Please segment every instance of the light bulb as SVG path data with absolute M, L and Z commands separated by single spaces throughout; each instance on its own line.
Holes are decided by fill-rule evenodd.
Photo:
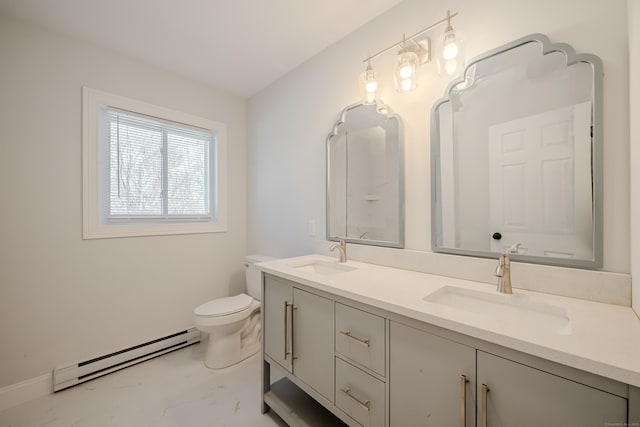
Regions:
M 405 78 L 407 79 L 403 79 L 400 84 L 403 91 L 410 91 L 413 85 L 413 80 L 409 78 Z
M 458 44 L 457 46 L 455 35 L 453 28 L 449 27 L 445 32 L 443 44 L 443 51 L 442 53 L 445 60 L 450 60 L 455 59 L 459 52 Z
M 375 93 L 377 89 L 378 83 L 377 85 L 377 81 L 373 80 L 371 81 L 367 81 L 365 85 L 365 89 L 367 93 Z
M 402 79 L 406 79 L 412 76 L 413 72 L 413 67 L 410 65 L 406 65 L 401 67 L 399 72 L 400 76 Z
M 363 101 L 364 101 L 365 104 L 373 104 L 376 102 L 375 93 L 375 92 L 373 93 L 366 93 L 366 94 Z
M 459 49 L 457 45 L 454 41 L 445 45 L 443 49 L 443 57 L 447 60 L 452 60 L 456 58 L 458 54 L 459 50 Z
M 446 61 L 445 66 L 445 71 L 447 75 L 454 75 L 457 71 L 458 70 L 457 61 L 453 59 L 451 60 Z

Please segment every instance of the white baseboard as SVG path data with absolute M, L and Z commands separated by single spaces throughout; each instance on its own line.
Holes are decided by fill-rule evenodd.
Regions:
M 14 384 L 0 388 L 0 413 L 4 410 L 28 401 L 53 393 L 52 380 L 52 374 L 48 373 L 38 377 L 30 379 Z

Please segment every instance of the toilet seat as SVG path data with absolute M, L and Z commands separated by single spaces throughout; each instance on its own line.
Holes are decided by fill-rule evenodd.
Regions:
M 247 320 L 252 313 L 260 308 L 260 302 L 245 294 L 241 294 L 231 297 L 227 297 L 205 303 L 195 309 L 193 313 L 194 325 L 197 327 L 206 327 L 230 325 L 236 322 L 243 322 Z
M 216 317 L 229 315 L 240 312 L 250 307 L 254 301 L 253 298 L 245 294 L 241 294 L 233 296 L 221 298 L 210 301 L 199 306 L 194 311 L 195 316 L 207 317 Z

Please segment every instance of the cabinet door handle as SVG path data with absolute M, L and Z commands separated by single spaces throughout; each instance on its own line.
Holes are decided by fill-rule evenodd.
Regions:
M 370 411 L 370 402 L 369 400 L 363 401 L 351 394 L 351 388 L 343 389 L 341 387 L 340 391 L 344 394 L 350 399 L 367 411 Z
M 482 384 L 481 389 L 481 427 L 487 427 L 487 393 L 489 392 L 489 388 L 486 384 Z
M 294 344 L 295 342 L 294 327 L 295 323 L 294 311 L 298 309 L 298 307 L 296 307 L 292 304 L 290 304 L 291 308 L 291 350 L 292 362 L 293 364 L 293 360 L 297 359 L 297 356 L 295 356 Z
M 339 331 L 339 334 L 351 339 L 359 343 L 368 347 L 370 346 L 370 340 L 368 339 L 363 339 L 356 337 L 352 335 L 351 331 Z
M 289 354 L 290 356 L 290 354 L 287 350 L 288 325 L 287 318 L 287 309 L 290 304 L 285 300 L 284 303 L 284 360 L 286 361 Z
M 461 375 L 459 380 L 460 402 L 460 427 L 466 427 L 466 384 L 468 381 L 465 375 Z

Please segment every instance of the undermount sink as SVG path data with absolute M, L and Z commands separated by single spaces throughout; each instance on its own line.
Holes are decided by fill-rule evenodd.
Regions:
M 292 267 L 299 271 L 323 275 L 331 275 L 338 274 L 354 270 L 357 268 L 336 262 L 323 261 L 317 260 L 311 260 L 306 262 L 298 264 L 292 265 Z
M 450 286 L 446 286 L 422 298 L 426 301 L 494 319 L 504 323 L 519 325 L 523 327 L 549 331 L 566 336 L 571 333 L 571 320 L 568 312 L 564 307 L 533 301 L 524 294 L 511 294 L 489 293 Z

